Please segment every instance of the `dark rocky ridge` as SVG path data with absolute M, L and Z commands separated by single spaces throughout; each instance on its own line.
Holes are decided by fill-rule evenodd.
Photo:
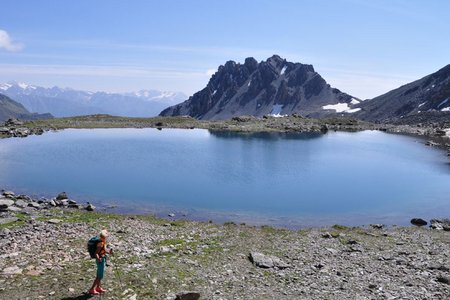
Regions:
M 450 121 L 450 64 L 436 72 L 408 84 L 402 86 L 387 93 L 363 102 L 358 105 L 362 110 L 354 114 L 354 117 L 360 118 L 369 121 L 378 121 L 390 123 L 420 123 L 427 122 L 431 117 L 435 122 Z M 404 117 L 408 121 L 401 122 Z
M 219 67 L 217 72 L 212 76 L 206 87 L 192 96 L 184 102 L 168 108 L 161 112 L 160 116 L 171 116 L 188 115 L 197 119 L 210 120 L 220 120 L 229 119 L 236 116 L 249 115 L 260 117 L 271 114 L 289 115 L 295 113 L 310 117 L 322 117 L 334 114 L 335 110 L 325 110 L 322 106 L 340 103 L 346 103 L 353 107 L 352 101 L 353 97 L 330 86 L 314 69 L 312 65 L 289 62 L 275 55 L 259 63 L 253 58 L 247 58 L 244 64 L 229 61 Z

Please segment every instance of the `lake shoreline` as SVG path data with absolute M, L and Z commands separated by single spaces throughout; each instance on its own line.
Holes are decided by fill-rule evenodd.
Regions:
M 87 239 L 105 227 L 110 231 L 110 244 L 117 253 L 110 260 L 105 279 L 108 297 L 126 299 L 161 299 L 174 300 L 177 293 L 196 291 L 205 299 L 326 299 L 333 295 L 342 299 L 407 297 L 411 298 L 444 299 L 450 294 L 448 259 L 450 252 L 450 231 L 430 229 L 423 227 L 386 227 L 379 225 L 352 227 L 339 225 L 297 230 L 278 229 L 268 226 L 252 226 L 230 223 L 221 225 L 204 222 L 155 218 L 149 215 L 125 215 L 87 210 L 63 194 L 53 199 L 55 205 L 25 196 L 5 193 L 5 199 L 15 202 L 9 207 L 22 208 L 22 212 L 12 209 L 2 212 L 2 219 L 16 218 L 0 225 L 0 252 L 2 256 L 0 263 L 0 298 L 11 299 L 82 299 L 94 276 L 94 265 L 85 248 Z
M 105 115 L 95 115 L 31 121 L 5 123 L 0 130 L 0 138 L 15 137 L 25 137 L 29 135 L 40 135 L 47 131 L 69 129 L 124 128 L 156 128 L 160 130 L 173 128 L 180 129 L 206 129 L 211 131 L 224 132 L 256 133 L 265 132 L 298 133 L 304 132 L 315 133 L 325 133 L 331 131 L 354 132 L 369 130 L 373 130 L 419 137 L 428 140 L 425 145 L 445 149 L 450 157 L 450 123 L 446 122 L 434 123 L 403 124 L 371 123 L 358 120 L 347 117 L 342 117 L 323 119 L 308 119 L 295 114 L 291 116 L 281 117 L 266 116 L 262 119 L 250 116 L 235 117 L 230 120 L 218 121 L 203 121 L 188 117 L 162 117 L 142 118 L 120 117 Z

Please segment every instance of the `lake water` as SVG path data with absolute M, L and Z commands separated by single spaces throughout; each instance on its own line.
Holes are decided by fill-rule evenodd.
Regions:
M 443 151 L 425 146 L 415 138 L 372 131 L 352 133 L 304 134 L 263 133 L 253 134 L 210 132 L 206 130 L 158 129 L 70 129 L 21 139 L 13 138 L 0 140 L 0 188 L 41 196 L 54 196 L 63 190 L 80 202 L 90 201 L 99 204 L 118 204 L 117 210 L 123 212 L 154 213 L 161 216 L 170 212 L 191 219 L 240 222 L 295 227 L 329 225 L 334 224 L 357 225 L 374 223 L 407 224 L 412 217 L 450 217 L 450 171 L 449 160 Z

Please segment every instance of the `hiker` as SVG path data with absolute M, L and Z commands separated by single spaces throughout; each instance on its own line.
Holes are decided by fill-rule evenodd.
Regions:
M 100 231 L 98 236 L 91 239 L 96 243 L 96 247 L 95 252 L 90 256 L 96 259 L 97 270 L 96 277 L 91 288 L 88 293 L 92 295 L 97 295 L 106 291 L 106 290 L 101 287 L 101 280 L 103 279 L 105 266 L 106 266 L 106 254 L 112 254 L 112 249 L 107 249 L 107 241 L 108 233 L 106 229 Z

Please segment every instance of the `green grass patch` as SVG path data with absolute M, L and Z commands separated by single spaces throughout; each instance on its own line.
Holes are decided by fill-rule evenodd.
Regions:
M 345 230 L 349 230 L 349 227 L 343 225 L 337 224 L 336 224 L 331 227 L 336 230 L 341 230 L 341 231 Z
M 18 220 L 9 223 L 3 224 L 0 225 L 0 229 L 4 229 L 8 228 L 19 227 L 25 225 L 25 224 L 30 218 L 29 216 L 23 213 L 16 213 L 15 216 Z

